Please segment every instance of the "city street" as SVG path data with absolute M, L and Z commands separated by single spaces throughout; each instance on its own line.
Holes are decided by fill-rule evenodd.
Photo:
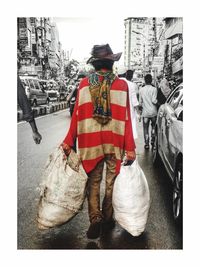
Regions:
M 36 122 L 43 139 L 40 145 L 36 145 L 33 140 L 31 134 L 31 129 L 28 123 L 24 122 L 18 123 L 18 230 L 18 249 L 182 249 L 182 230 L 174 224 L 171 204 L 172 192 L 172 186 L 163 166 L 159 168 L 155 169 L 152 164 L 152 150 L 144 151 L 143 139 L 142 122 L 138 123 L 139 138 L 136 142 L 137 148 L 137 156 L 139 163 L 145 174 L 149 185 L 151 201 L 151 205 L 149 215 L 145 232 L 139 237 L 133 237 L 118 225 L 108 234 L 95 240 L 89 240 L 86 235 L 89 224 L 87 209 L 87 201 L 85 201 L 83 209 L 80 213 L 69 222 L 62 226 L 53 229 L 41 231 L 37 229 L 36 218 L 39 196 L 39 192 L 38 188 L 45 163 L 49 155 L 57 145 L 61 143 L 65 136 L 71 119 L 68 108 L 64 110 L 40 117 L 36 118 Z

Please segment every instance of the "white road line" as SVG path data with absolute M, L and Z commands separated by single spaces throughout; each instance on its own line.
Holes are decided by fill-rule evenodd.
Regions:
M 56 113 L 57 114 L 64 112 L 66 112 L 67 109 L 63 110 L 62 110 L 50 113 L 51 114 L 46 114 L 35 118 L 35 120 L 41 119 L 42 118 Z M 23 124 L 28 122 L 25 121 L 21 121 L 21 122 L 16 123 L 18 124 Z

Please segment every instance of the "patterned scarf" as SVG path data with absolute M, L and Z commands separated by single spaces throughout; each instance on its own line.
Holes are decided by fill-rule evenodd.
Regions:
M 91 96 L 94 109 L 93 110 L 93 118 L 99 123 L 103 125 L 108 123 L 108 121 L 112 119 L 111 115 L 110 102 L 110 89 L 112 82 L 116 79 L 116 75 L 112 72 L 111 71 L 107 72 L 100 71 L 93 73 L 89 76 L 89 88 Z M 101 81 L 99 76 L 103 76 L 103 80 Z

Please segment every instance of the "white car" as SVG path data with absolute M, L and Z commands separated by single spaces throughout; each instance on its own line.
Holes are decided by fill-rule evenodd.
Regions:
M 182 223 L 182 214 L 183 206 L 182 208 L 183 198 L 183 85 L 181 84 L 174 90 L 173 90 L 163 105 L 161 105 L 158 111 L 157 119 L 155 131 L 155 143 L 153 149 L 153 161 L 154 165 L 159 165 L 161 160 L 164 165 L 166 170 L 173 184 L 173 213 L 175 221 Z

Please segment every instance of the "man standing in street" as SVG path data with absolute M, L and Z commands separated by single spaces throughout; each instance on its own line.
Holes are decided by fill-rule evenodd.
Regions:
M 138 89 L 137 85 L 133 82 L 132 81 L 134 71 L 129 69 L 127 70 L 124 66 L 120 66 L 118 70 L 118 76 L 126 81 L 128 85 L 129 93 L 130 107 L 132 126 L 134 139 L 135 141 L 138 137 L 137 128 L 137 122 L 136 122 L 138 114 L 139 114 L 139 104 L 137 96 Z
M 38 131 L 34 117 L 33 111 L 31 107 L 31 105 L 28 99 L 26 94 L 25 89 L 19 76 L 19 69 L 21 68 L 20 59 L 20 53 L 18 50 L 17 55 L 17 96 L 17 102 L 22 111 L 23 115 L 23 119 L 30 123 L 30 127 L 31 125 L 33 139 L 36 144 L 40 144 L 42 137 Z
M 157 91 L 156 87 L 152 86 L 152 78 L 151 74 L 147 74 L 145 77 L 145 86 L 140 89 L 139 96 L 139 104 L 142 110 L 143 128 L 145 146 L 144 147 L 145 149 L 149 149 L 149 140 L 150 142 L 149 133 L 149 125 L 151 121 L 151 143 L 152 147 L 153 147 L 155 139 L 155 126 L 157 114 L 157 105 L 156 107 L 157 101 Z
M 30 125 L 32 130 L 33 141 L 34 140 L 36 144 L 40 144 L 42 137 L 38 131 L 34 117 L 30 102 L 29 101 L 26 95 L 24 87 L 18 75 L 17 77 L 17 96 L 18 104 L 20 107 L 23 113 L 23 119 L 27 121 Z
M 74 145 L 76 138 L 78 139 L 78 149 L 81 161 L 85 170 L 88 175 L 88 186 L 87 190 L 88 206 L 90 225 L 87 234 L 88 238 L 94 239 L 100 236 L 101 229 L 106 231 L 111 229 L 115 226 L 115 222 L 113 218 L 112 195 L 115 178 L 119 174 L 122 161 L 126 154 L 126 165 L 132 164 L 135 159 L 135 143 L 133 138 L 130 114 L 130 110 L 128 94 L 128 87 L 126 82 L 118 78 L 112 71 L 114 62 L 119 60 L 122 53 L 114 54 L 108 44 L 104 45 L 95 45 L 92 50 L 91 55 L 87 62 L 94 67 L 95 71 L 81 81 L 78 90 L 76 105 L 73 114 L 69 130 L 61 146 L 67 156 Z M 106 165 L 105 188 L 105 195 L 103 201 L 101 210 L 100 195 L 100 187 L 103 176 L 104 163 Z

